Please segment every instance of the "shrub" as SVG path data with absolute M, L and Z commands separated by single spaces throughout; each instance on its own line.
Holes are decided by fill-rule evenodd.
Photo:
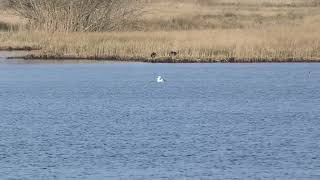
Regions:
M 72 32 L 75 31 L 110 31 L 123 29 L 127 24 L 141 12 L 140 1 L 134 0 L 44 0 L 9 0 L 10 4 L 18 14 L 29 20 L 31 29 L 32 28 L 50 31 Z

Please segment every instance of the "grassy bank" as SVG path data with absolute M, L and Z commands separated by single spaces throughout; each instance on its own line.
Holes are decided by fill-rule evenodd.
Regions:
M 78 58 L 101 59 L 115 58 L 124 60 L 137 59 L 151 59 L 150 54 L 156 51 L 158 61 L 171 59 L 168 52 L 177 51 L 178 55 L 172 59 L 177 61 L 182 60 L 205 61 L 219 61 L 230 60 L 251 62 L 252 61 L 283 61 L 320 60 L 320 38 L 318 26 L 306 25 L 297 27 L 284 27 L 256 29 L 227 29 L 205 30 L 182 31 L 162 32 L 144 32 L 100 33 L 62 33 L 50 34 L 38 32 L 1 33 L 0 40 L 4 45 L 13 47 L 17 46 L 34 47 L 40 47 L 43 49 L 37 54 L 31 57 L 58 58 Z
M 316 4 L 310 4 L 312 1 L 300 1 L 289 0 L 274 4 L 266 0 L 262 1 L 247 0 L 237 4 L 231 0 L 214 1 L 214 5 L 209 1 L 186 2 L 174 3 L 167 1 L 156 1 L 148 6 L 144 15 L 137 21 L 135 26 L 128 32 L 77 33 L 54 33 L 35 31 L 22 31 L 0 32 L 0 47 L 25 47 L 42 49 L 31 54 L 27 58 L 60 59 L 109 59 L 154 62 L 283 62 L 320 61 L 320 11 L 320 7 Z M 168 54 L 172 51 L 176 51 L 178 56 L 172 57 Z M 149 57 L 152 52 L 158 55 L 154 58 Z

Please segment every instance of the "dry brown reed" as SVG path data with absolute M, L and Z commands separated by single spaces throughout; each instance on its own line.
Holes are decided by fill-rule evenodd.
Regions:
M 108 59 L 149 61 L 154 62 L 257 62 L 320 61 L 320 7 L 308 5 L 312 1 L 300 0 L 285 0 L 270 4 L 272 0 L 244 0 L 239 4 L 237 0 L 216 0 L 214 5 L 203 5 L 196 0 L 168 2 L 170 1 L 159 0 L 153 2 L 145 9 L 146 13 L 137 21 L 142 31 L 137 31 L 128 28 L 128 32 L 96 32 L 86 33 L 82 32 L 65 33 L 59 32 L 51 33 L 40 31 L 30 31 L 6 32 L 0 33 L 0 46 L 13 47 L 34 47 L 43 49 L 32 54 L 31 58 Z M 172 51 L 176 51 L 178 56 L 172 57 L 168 54 Z M 156 58 L 150 58 L 152 52 L 158 53 Z M 208 0 L 207 3 L 214 2 Z
M 164 62 L 172 61 L 176 62 L 189 60 L 199 62 L 225 61 L 246 62 L 273 61 L 320 61 L 320 38 L 318 26 L 310 25 L 291 27 L 281 26 L 276 28 L 250 29 L 227 29 L 184 31 L 162 32 L 139 32 L 105 33 L 62 33 L 50 34 L 38 32 L 2 33 L 0 36 L 0 42 L 9 46 L 21 45 L 28 46 L 35 46 L 39 45 L 43 48 L 40 53 L 35 56 L 46 58 L 71 58 L 106 59 L 113 58 L 121 60 L 129 60 L 133 59 L 150 60 L 150 55 L 152 51 L 158 53 L 157 62 L 165 61 Z M 178 55 L 172 59 L 169 54 L 172 50 L 177 51 Z

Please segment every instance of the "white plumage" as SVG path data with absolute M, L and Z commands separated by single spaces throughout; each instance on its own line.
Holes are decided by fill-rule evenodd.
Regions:
M 160 83 L 166 82 L 165 81 L 165 79 L 163 77 L 159 76 L 157 78 L 157 82 Z

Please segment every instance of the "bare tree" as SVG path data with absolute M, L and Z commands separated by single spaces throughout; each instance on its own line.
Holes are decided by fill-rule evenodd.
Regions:
M 16 11 L 20 15 L 29 20 L 35 28 L 39 28 L 44 30 L 53 31 L 105 31 L 121 30 L 127 26 L 129 22 L 135 18 L 141 13 L 142 5 L 141 1 L 137 0 L 9 0 L 10 4 Z

